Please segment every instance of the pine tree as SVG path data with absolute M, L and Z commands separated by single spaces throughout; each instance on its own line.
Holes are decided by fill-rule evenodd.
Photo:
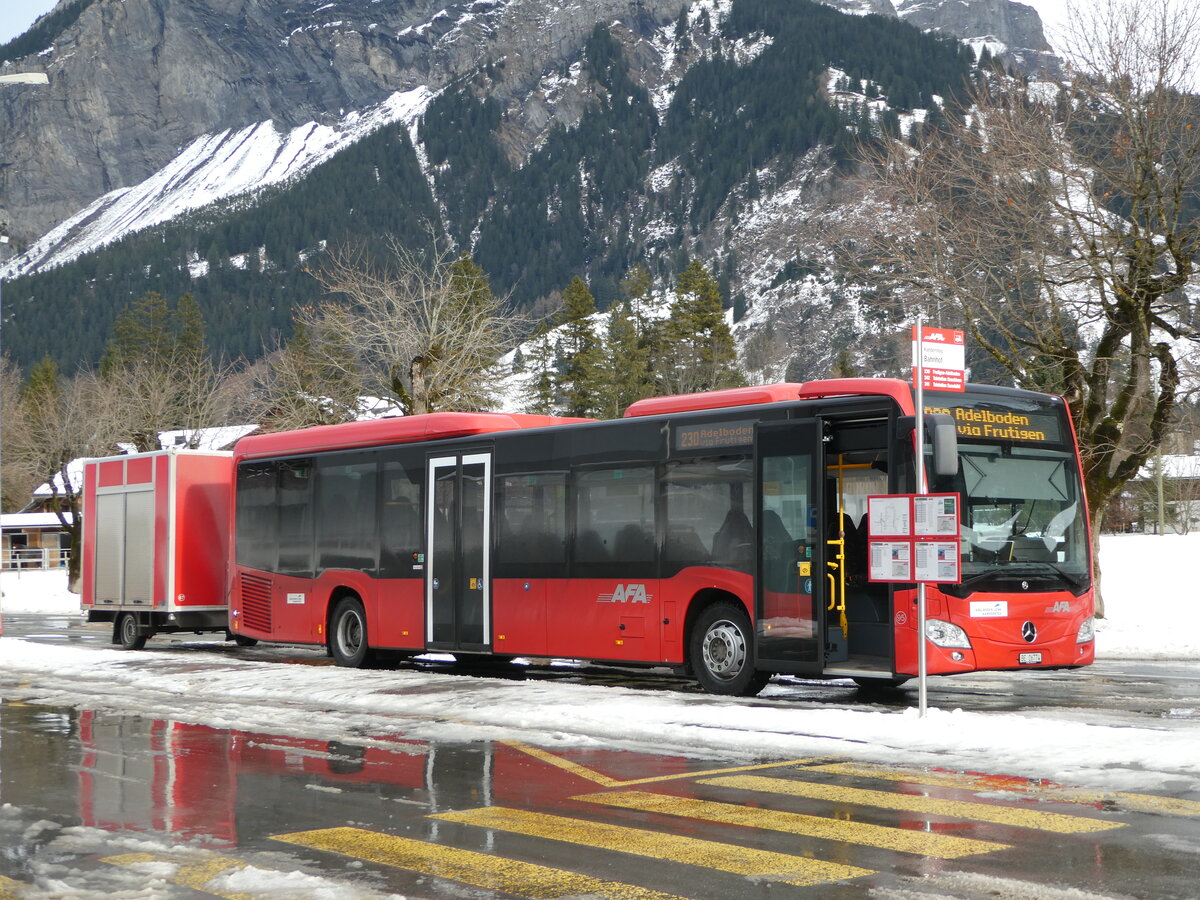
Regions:
M 528 343 L 529 351 L 526 357 L 526 367 L 532 376 L 526 391 L 526 411 L 533 414 L 546 415 L 554 415 L 558 413 L 556 398 L 557 392 L 557 382 L 556 351 L 547 325 L 543 323 Z
M 170 367 L 172 361 L 181 357 L 196 358 L 207 353 L 204 321 L 198 305 L 190 294 L 185 294 L 173 310 L 162 295 L 152 291 L 130 304 L 117 318 L 100 363 L 101 374 L 107 377 L 125 368 L 140 363 L 148 363 L 155 366 Z
M 602 371 L 603 379 L 598 413 L 605 418 L 618 418 L 631 403 L 653 394 L 653 384 L 650 377 L 648 352 L 641 345 L 635 324 L 627 303 L 615 303 L 610 310 Z
M 576 275 L 563 293 L 564 306 L 559 318 L 562 347 L 559 382 L 566 414 L 573 416 L 591 416 L 599 412 L 602 374 L 602 351 L 591 318 L 596 312 L 595 300 L 583 279 Z
M 652 303 L 654 281 L 651 273 L 644 263 L 640 263 L 632 269 L 620 284 L 629 302 L 629 313 L 637 339 L 637 351 L 640 362 L 640 383 L 635 400 L 657 394 L 656 364 L 660 357 L 664 341 L 662 319 L 650 316 L 650 307 Z
M 670 393 L 685 393 L 714 390 L 742 385 L 746 382 L 736 367 L 736 352 L 731 334 L 724 315 L 722 298 L 716 279 L 699 260 L 692 260 L 678 276 L 669 318 L 664 329 L 665 346 L 663 376 L 664 388 Z
M 190 294 L 184 294 L 174 308 L 158 292 L 150 292 L 129 305 L 116 319 L 100 364 L 100 375 L 106 381 L 123 386 L 130 439 L 139 451 L 159 450 L 159 433 L 166 430 L 203 427 L 214 423 L 205 420 L 213 413 L 211 390 L 217 379 L 207 348 L 204 320 L 198 305 Z
M 56 405 L 61 394 L 61 373 L 54 359 L 47 353 L 30 371 L 28 379 L 21 392 L 22 401 L 33 403 L 42 408 L 51 408 Z

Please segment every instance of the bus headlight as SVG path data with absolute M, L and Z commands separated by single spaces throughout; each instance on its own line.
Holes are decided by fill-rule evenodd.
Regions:
M 1078 631 L 1076 641 L 1078 643 L 1085 643 L 1094 640 L 1095 634 L 1095 621 L 1094 617 L 1088 617 L 1081 625 Z
M 936 619 L 931 619 L 926 621 L 926 638 L 936 646 L 944 648 L 970 648 L 971 644 L 965 631 L 960 627 L 951 623 Z

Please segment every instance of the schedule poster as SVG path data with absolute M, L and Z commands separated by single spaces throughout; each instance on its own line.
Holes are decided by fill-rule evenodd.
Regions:
M 908 582 L 957 583 L 961 582 L 959 503 L 958 494 L 934 494 L 872 495 L 867 497 L 869 562 L 868 579 L 873 582 Z
M 902 540 L 896 541 L 873 541 L 869 542 L 869 577 L 871 581 L 884 582 L 913 582 L 913 575 L 911 542 Z

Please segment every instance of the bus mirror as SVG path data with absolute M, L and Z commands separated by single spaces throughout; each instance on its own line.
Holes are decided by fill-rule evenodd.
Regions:
M 957 429 L 953 417 L 944 413 L 926 413 L 925 418 L 925 433 L 933 452 L 933 475 L 939 477 L 954 477 L 958 472 Z M 898 422 L 901 434 L 911 434 L 915 427 L 915 416 L 902 416 Z
M 926 414 L 925 420 L 926 428 L 933 451 L 933 466 L 935 477 L 952 477 L 957 475 L 959 464 L 957 446 L 957 428 L 953 417 L 944 413 Z

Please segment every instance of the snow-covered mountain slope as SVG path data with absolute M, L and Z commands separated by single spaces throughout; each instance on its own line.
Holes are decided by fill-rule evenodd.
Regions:
M 157 225 L 219 201 L 250 195 L 259 190 L 297 178 L 379 128 L 397 122 L 412 126 L 423 112 L 432 94 L 422 85 L 407 92 L 398 92 L 381 104 L 366 111 L 350 113 L 333 126 L 311 122 L 283 132 L 273 122 L 262 122 L 236 131 L 228 130 L 196 139 L 160 171 L 136 186 L 112 191 L 55 227 L 0 271 L 0 277 L 11 278 L 64 263 L 98 249 L 130 233 Z

